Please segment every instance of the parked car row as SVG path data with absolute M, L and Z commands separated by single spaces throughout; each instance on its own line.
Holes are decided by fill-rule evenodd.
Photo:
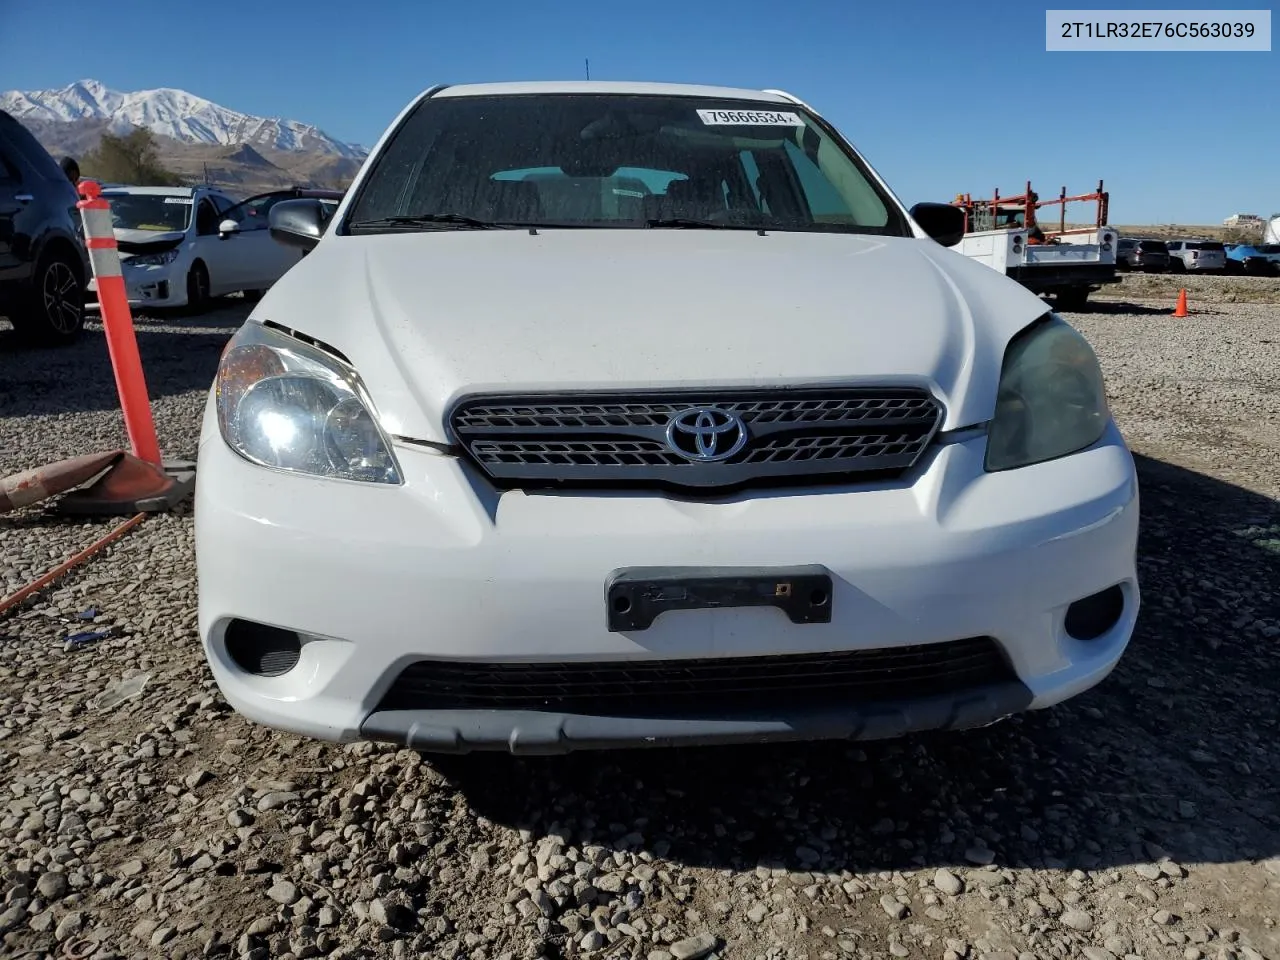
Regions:
M 212 298 L 239 291 L 251 296 L 261 294 L 305 255 L 301 250 L 272 240 L 267 217 L 273 205 L 288 199 L 315 198 L 328 216 L 335 212 L 343 192 L 296 187 L 275 190 L 238 200 L 214 186 L 158 187 L 103 183 L 101 194 L 109 200 L 129 302 L 136 308 L 184 307 L 188 313 L 199 312 Z M 76 187 L 65 171 L 27 129 L 9 114 L 0 110 L 0 316 L 7 317 L 22 340 L 49 345 L 68 343 L 80 336 L 87 307 L 97 300 L 84 239 Z
M 1229 244 L 1218 241 L 1202 239 L 1162 240 L 1150 238 L 1121 238 L 1117 250 L 1117 264 L 1119 269 L 1158 273 L 1190 273 L 1280 275 L 1280 244 L 1249 245 L 1245 244 Z

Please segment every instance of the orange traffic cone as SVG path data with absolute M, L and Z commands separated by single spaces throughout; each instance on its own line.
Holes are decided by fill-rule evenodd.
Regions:
M 6 477 L 0 478 L 0 513 L 26 506 L 80 486 L 115 464 L 123 455 L 123 450 L 75 457 Z
M 1181 318 L 1188 316 L 1186 289 L 1182 288 L 1180 291 L 1175 309 L 1172 314 L 1173 317 Z

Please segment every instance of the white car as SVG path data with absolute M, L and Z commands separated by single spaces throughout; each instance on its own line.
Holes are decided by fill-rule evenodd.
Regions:
M 555 752 L 586 748 L 877 737 L 984 725 L 1021 710 L 1046 708 L 1102 682 L 1126 650 L 1140 605 L 1135 560 L 1139 507 L 1134 461 L 1108 410 L 1099 364 L 1087 341 L 1021 285 L 950 249 L 963 232 L 962 211 L 944 203 L 905 208 L 855 150 L 813 109 L 786 93 L 699 86 L 576 82 L 432 87 L 408 105 L 381 139 L 330 221 L 315 200 L 283 202 L 272 211 L 272 233 L 311 252 L 261 299 L 222 357 L 203 420 L 195 510 L 199 627 L 209 666 L 229 704 L 251 720 L 322 740 L 382 739 L 425 751 Z
M 135 307 L 186 307 L 196 313 L 212 298 L 243 290 L 256 295 L 266 290 L 302 257 L 301 251 L 273 241 L 268 227 L 269 210 L 275 203 L 305 194 L 295 188 L 268 192 L 238 202 L 224 192 L 212 187 L 162 187 L 112 186 L 101 191 L 110 204 L 129 303 Z
M 1223 242 L 1204 240 L 1165 241 L 1169 254 L 1169 264 L 1171 272 L 1224 272 L 1226 268 L 1226 251 Z

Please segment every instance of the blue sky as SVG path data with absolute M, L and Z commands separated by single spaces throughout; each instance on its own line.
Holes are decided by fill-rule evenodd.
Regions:
M 957 192 L 1017 194 L 1028 178 L 1040 194 L 1087 193 L 1103 178 L 1110 193 L 1112 223 L 1214 223 L 1234 212 L 1280 212 L 1279 66 L 1276 53 L 1046 53 L 1044 9 L 1075 6 L 1069 3 L 814 0 L 713 2 L 653 0 L 634 5 L 593 2 L 433 2 L 429 0 L 220 0 L 201 4 L 116 0 L 105 17 L 101 3 L 59 0 L 55 20 L 44 3 L 0 0 L 0 31 L 22 40 L 4 44 L 0 89 L 50 88 L 91 77 L 121 91 L 176 86 L 243 112 L 310 121 L 340 139 L 372 144 L 407 101 L 430 83 L 520 79 L 580 79 L 589 57 L 592 79 L 684 81 L 788 89 L 821 111 L 860 149 L 906 202 L 951 199 Z M 1262 4 L 1201 2 L 1192 9 L 1252 8 Z

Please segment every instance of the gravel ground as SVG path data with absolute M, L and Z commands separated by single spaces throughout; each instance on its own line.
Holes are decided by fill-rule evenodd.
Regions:
M 1094 295 L 1093 299 L 1140 301 L 1149 298 L 1158 299 L 1172 307 L 1181 288 L 1187 289 L 1189 302 L 1193 308 L 1198 300 L 1216 304 L 1255 303 L 1280 304 L 1280 278 L 1274 277 L 1211 275 L 1199 274 L 1148 274 L 1139 272 L 1122 274 L 1122 283 L 1117 286 L 1107 286 Z
M 195 628 L 191 519 L 186 511 L 151 518 L 108 551 L 0 623 L 0 957 L 473 957 L 748 958 L 996 960 L 1150 958 L 1280 960 L 1280 753 L 1276 748 L 1280 686 L 1280 391 L 1280 306 L 1217 302 L 1197 287 L 1190 319 L 1170 319 L 1171 302 L 1101 303 L 1071 318 L 1103 356 L 1116 413 L 1140 456 L 1144 519 L 1140 561 L 1146 603 L 1130 653 L 1104 685 L 1060 707 L 973 732 L 882 743 L 667 751 L 525 760 L 502 757 L 436 758 L 367 745 L 343 748 L 281 735 L 238 719 L 216 692 L 201 659 Z M 18 351 L 0 331 L 0 475 L 77 453 L 124 445 L 104 343 L 97 330 L 72 350 Z M 139 337 L 165 455 L 194 458 L 200 410 L 222 345 L 244 313 L 234 300 L 203 320 L 139 321 Z M 0 593 L 8 594 L 111 527 L 111 522 L 69 523 L 31 511 L 0 517 Z M 84 630 L 110 631 L 95 643 L 68 645 L 67 637 Z

